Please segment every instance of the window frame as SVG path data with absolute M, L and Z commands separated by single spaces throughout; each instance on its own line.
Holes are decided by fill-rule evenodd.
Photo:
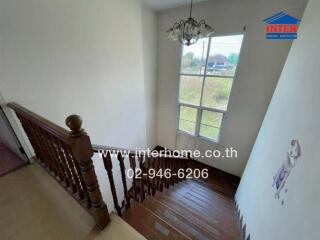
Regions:
M 224 34 L 214 34 L 208 38 L 208 46 L 203 74 L 200 73 L 198 74 L 182 73 L 182 68 L 183 50 L 184 46 L 181 44 L 180 53 L 180 60 L 179 81 L 177 103 L 177 110 L 176 127 L 177 133 L 183 134 L 209 142 L 217 144 L 221 143 L 221 137 L 224 127 L 226 117 L 227 119 L 227 115 L 229 108 L 230 98 L 234 91 L 234 83 L 237 78 L 239 66 L 242 56 L 242 51 L 245 39 L 246 34 L 245 30 L 241 32 Z M 239 58 L 235 72 L 234 76 L 224 76 L 207 74 L 208 63 L 210 52 L 212 38 L 217 37 L 230 36 L 234 36 L 237 35 L 243 35 L 243 37 L 239 53 Z M 207 77 L 228 78 L 234 79 L 233 80 L 227 105 L 226 110 L 224 110 L 208 107 L 202 106 L 202 102 L 206 80 Z M 187 76 L 202 77 L 202 84 L 200 100 L 199 106 L 187 103 L 180 102 L 181 76 Z M 206 137 L 200 135 L 201 122 L 202 116 L 203 111 L 222 113 L 221 125 L 219 129 L 219 135 L 217 140 Z M 197 113 L 195 125 L 195 130 L 194 135 L 186 131 L 179 129 L 180 115 L 180 107 L 182 106 L 193 108 L 197 109 Z

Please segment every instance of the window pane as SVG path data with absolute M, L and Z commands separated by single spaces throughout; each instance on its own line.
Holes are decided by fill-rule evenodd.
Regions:
M 193 134 L 195 133 L 196 120 L 197 116 L 197 109 L 195 108 L 180 106 L 180 111 L 179 128 L 180 130 Z
M 202 116 L 200 128 L 200 136 L 202 136 L 211 139 L 218 142 L 219 136 L 223 114 L 221 113 L 209 111 L 204 110 L 202 113 Z
M 181 73 L 186 74 L 204 74 L 204 71 L 207 54 L 208 42 L 208 38 L 202 38 L 204 39 L 199 39 L 197 43 L 190 46 L 184 46 L 183 49 L 181 68 Z
M 202 87 L 203 77 L 189 76 L 181 76 L 180 85 L 180 97 L 179 99 L 181 103 L 186 103 L 195 105 L 199 105 L 200 103 L 201 93 Z
M 223 76 L 234 76 L 236 68 L 238 63 L 241 46 L 243 38 L 243 35 L 232 35 L 234 36 L 229 36 L 213 37 L 211 40 L 211 44 L 209 52 L 209 56 L 207 68 L 207 74 Z
M 205 81 L 204 91 L 203 96 L 202 102 L 202 106 L 219 109 L 222 110 L 227 110 L 227 107 L 231 90 L 233 79 L 231 78 L 223 78 L 211 77 L 207 77 Z

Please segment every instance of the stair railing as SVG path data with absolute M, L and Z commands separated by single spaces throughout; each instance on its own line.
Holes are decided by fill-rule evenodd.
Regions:
M 37 162 L 64 187 L 67 192 L 88 211 L 92 214 L 97 224 L 100 228 L 104 228 L 109 223 L 110 219 L 107 207 L 102 198 L 92 160 L 93 151 L 89 136 L 86 133 L 81 127 L 83 122 L 80 117 L 76 115 L 69 116 L 66 120 L 66 124 L 72 131 L 68 131 L 61 127 L 24 108 L 16 103 L 9 103 L 8 107 L 14 110 L 34 150 Z
M 154 196 L 158 190 L 162 192 L 164 188 L 168 188 L 185 179 L 179 176 L 179 170 L 186 171 L 189 159 L 188 157 L 173 157 L 161 156 L 154 157 L 141 154 L 142 151 L 133 150 L 94 145 L 93 146 L 94 153 L 99 153 L 103 160 L 105 169 L 108 175 L 110 187 L 116 212 L 120 217 L 125 209 L 130 208 L 130 200 L 133 199 L 139 202 L 144 202 L 146 195 Z M 120 205 L 114 178 L 113 166 L 112 159 L 115 154 L 119 164 L 121 177 L 123 188 L 124 199 Z M 132 177 L 131 187 L 128 189 L 128 169 L 125 168 L 125 159 L 128 159 Z
M 87 210 L 92 214 L 97 224 L 100 228 L 104 228 L 110 220 L 110 218 L 106 204 L 103 201 L 92 160 L 93 153 L 102 150 L 108 154 L 103 154 L 103 163 L 108 175 L 114 205 L 118 215 L 122 215 L 123 210 L 129 208 L 131 199 L 141 202 L 146 198 L 146 195 L 155 195 L 157 191 L 163 191 L 164 188 L 169 188 L 183 179 L 178 177 L 180 168 L 185 171 L 187 167 L 189 158 L 183 157 L 171 157 L 163 156 L 153 157 L 140 154 L 143 151 L 136 151 L 125 149 L 107 147 L 92 145 L 89 137 L 82 127 L 82 121 L 80 116 L 74 115 L 69 116 L 66 120 L 66 124 L 70 130 L 69 131 L 30 111 L 15 103 L 9 103 L 8 107 L 12 109 L 20 121 L 21 125 L 27 136 L 35 154 L 35 159 L 49 174 L 53 176 L 70 195 Z M 123 187 L 124 198 L 120 206 L 114 179 L 112 156 L 113 151 L 117 153 L 117 158 L 120 168 L 121 180 Z M 133 173 L 132 181 L 128 182 L 127 173 L 125 166 L 125 161 L 129 159 L 129 166 Z

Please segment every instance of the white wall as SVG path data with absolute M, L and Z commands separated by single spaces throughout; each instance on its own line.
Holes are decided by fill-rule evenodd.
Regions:
M 143 148 L 156 146 L 155 115 L 156 102 L 155 92 L 156 70 L 156 16 L 151 10 L 143 9 L 140 0 L 27 0 L 0 0 L 0 90 L 3 97 L 0 102 L 9 118 L 29 156 L 33 156 L 32 149 L 25 136 L 19 127 L 18 121 L 9 109 L 5 107 L 7 102 L 14 101 L 31 110 L 66 128 L 64 121 L 69 114 L 79 114 L 83 119 L 85 128 L 94 144 L 128 148 Z M 106 172 L 100 159 L 95 156 L 94 162 L 102 192 L 105 200 L 108 204 L 110 210 L 114 210 Z M 118 164 L 115 159 L 115 177 L 121 199 L 121 183 L 119 179 Z
M 209 144 L 186 136 L 176 136 L 176 124 L 177 110 L 176 106 L 178 97 L 180 59 L 181 49 L 179 44 L 168 39 L 165 33 L 176 21 L 187 18 L 188 7 L 184 7 L 166 11 L 159 13 L 158 26 L 158 34 L 159 38 L 158 49 L 158 113 L 158 143 L 169 148 L 196 148 L 202 150 L 219 148 L 223 149 L 230 146 L 238 150 L 238 159 L 199 159 L 210 165 L 239 176 L 241 175 L 245 166 L 276 84 L 290 47 L 290 41 L 269 41 L 265 39 L 265 27 L 262 20 L 280 11 L 284 11 L 299 18 L 304 10 L 306 0 L 272 0 L 268 1 L 262 0 L 216 0 L 194 5 L 194 17 L 198 19 L 205 19 L 216 30 L 216 34 L 233 33 L 241 32 L 246 25 L 247 29 L 240 61 L 238 75 L 234 82 L 233 90 L 230 98 L 228 115 L 223 127 L 220 145 Z
M 147 7 L 142 7 L 142 16 L 143 46 L 144 68 L 145 98 L 146 114 L 147 136 L 147 146 L 153 149 L 157 144 L 156 118 L 156 102 L 157 98 L 156 96 L 157 64 L 157 18 L 156 13 Z
M 95 144 L 124 147 L 146 147 L 147 143 L 146 134 L 147 130 L 146 119 L 145 88 L 148 83 L 144 78 L 142 20 L 141 1 L 123 0 L 54 0 L 1 0 L 0 5 L 0 19 L 1 69 L 0 88 L 5 102 L 14 101 L 64 127 L 65 118 L 70 114 L 75 113 L 81 115 L 84 121 L 84 127 Z
M 20 151 L 20 145 L 15 136 L 5 116 L 4 112 L 0 110 L 0 143 L 2 143 L 15 153 L 18 156 L 22 159 L 26 161 L 27 161 L 26 156 L 22 155 Z
M 237 193 L 237 200 L 244 217 L 245 222 L 253 240 L 282 240 L 286 239 L 295 240 L 320 240 L 320 233 L 319 224 L 320 220 L 319 207 L 320 197 L 319 176 L 320 162 L 319 164 L 320 144 L 318 129 L 320 115 L 318 110 L 320 83 L 319 79 L 320 69 L 318 65 L 320 52 L 319 40 L 320 36 L 319 24 L 320 20 L 319 12 L 320 4 L 319 0 L 310 0 L 302 20 L 298 35 L 298 40 L 294 41 L 278 84 L 252 152 Z M 286 152 L 289 148 L 289 141 L 294 138 L 299 139 L 301 146 L 301 156 L 298 160 L 287 181 L 286 187 L 288 192 L 281 195 L 280 201 L 274 199 L 274 191 L 271 187 L 273 176 L 282 163 L 286 158 Z M 281 205 L 281 200 L 284 200 L 284 206 Z

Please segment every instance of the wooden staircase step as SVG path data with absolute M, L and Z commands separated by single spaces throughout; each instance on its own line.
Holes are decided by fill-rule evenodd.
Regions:
M 158 216 L 163 220 L 181 231 L 192 239 L 197 240 L 212 240 L 219 239 L 219 235 L 218 232 L 211 232 L 202 226 L 193 221 L 193 218 L 183 216 L 183 215 L 159 201 L 158 201 L 156 197 L 149 197 L 143 203 L 143 205 Z
M 184 240 L 189 240 L 191 239 L 178 230 L 164 221 L 151 211 L 142 205 L 132 200 L 131 207 L 123 215 L 123 219 L 149 240 L 165 240 L 169 239 Z
M 222 195 L 221 194 L 216 192 L 209 188 L 197 183 L 196 181 L 192 180 L 188 180 L 177 186 L 177 189 L 185 189 L 187 188 L 195 194 L 199 195 L 200 196 L 204 199 L 208 199 L 212 202 L 213 201 L 218 202 L 222 204 L 227 207 L 231 207 L 235 206 L 233 199 L 231 199 Z
M 187 186 L 182 187 L 177 186 L 173 189 L 168 189 L 165 194 L 158 193 L 160 194 L 157 196 L 163 196 L 174 199 L 179 202 L 191 208 L 192 208 L 200 214 L 209 218 L 212 216 L 219 216 L 219 218 L 225 221 L 231 221 L 233 224 L 233 221 L 237 221 L 236 210 L 234 205 L 225 206 L 227 205 L 223 202 L 217 201 L 213 198 L 204 198 L 200 196 L 195 193 Z
M 200 189 L 197 184 L 192 183 L 192 180 L 189 180 L 185 183 L 183 183 L 175 188 L 175 191 L 168 191 L 181 196 L 188 199 L 193 198 L 191 199 L 195 200 L 205 206 L 211 206 L 211 209 L 214 210 L 225 212 L 225 211 L 230 212 L 230 216 L 234 215 L 234 218 L 237 218 L 236 214 L 234 210 L 236 209 L 235 203 L 230 199 L 226 198 L 218 193 L 213 192 L 208 189 Z
M 191 219 L 199 225 L 203 226 L 208 231 L 214 233 L 219 233 L 223 236 L 225 235 L 230 238 L 227 240 L 234 239 L 238 239 L 233 236 L 239 236 L 240 229 L 238 227 L 238 221 L 235 216 L 233 219 L 234 212 L 231 218 L 229 212 L 222 212 L 212 211 L 211 207 L 202 203 L 197 203 L 195 199 L 186 199 L 176 194 L 172 193 L 173 189 L 169 189 L 164 191 L 163 193 L 156 193 L 156 199 L 165 205 L 169 207 L 187 218 Z
M 233 198 L 231 198 L 228 196 L 227 196 L 222 192 L 220 192 L 212 188 L 211 189 L 211 185 L 207 185 L 206 183 L 201 181 L 202 180 L 191 179 L 187 179 L 189 180 L 182 182 L 190 185 L 195 188 L 192 188 L 196 190 L 202 191 L 206 194 L 210 194 L 220 198 L 224 201 L 227 201 L 232 203 L 233 205 L 234 203 Z
M 162 196 L 159 196 L 159 194 L 157 194 L 156 199 L 157 201 L 171 209 L 173 209 L 179 214 L 185 217 L 185 218 L 192 219 L 192 220 L 196 225 L 201 226 L 206 231 L 211 233 L 214 235 L 218 234 L 218 231 L 214 228 L 216 227 L 213 226 L 218 225 L 218 221 L 214 220 L 216 219 L 211 219 L 211 221 L 207 221 L 202 216 L 192 209 L 189 208 L 185 205 L 180 202 L 173 199 Z
M 171 240 L 178 240 L 182 239 L 195 240 L 239 240 L 241 233 L 235 204 L 233 198 L 235 191 L 235 185 L 236 179 L 225 174 L 212 169 L 209 175 L 209 179 L 204 180 L 196 179 L 188 179 L 181 181 L 174 179 L 163 181 L 151 180 L 144 176 L 141 180 L 136 179 L 134 187 L 129 190 L 130 197 L 138 201 L 132 201 L 132 206 L 124 213 L 123 218 L 126 221 L 149 240 L 160 240 L 164 239 Z

